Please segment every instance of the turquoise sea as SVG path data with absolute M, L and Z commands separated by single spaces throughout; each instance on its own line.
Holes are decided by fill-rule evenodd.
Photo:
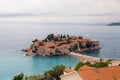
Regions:
M 57 65 L 61 65 L 60 64 L 67 66 L 65 67 L 73 67 L 79 60 L 78 58 L 69 56 L 65 56 L 47 57 L 35 57 L 25 56 L 23 51 L 22 53 L 20 50 L 27 47 L 31 44 L 31 41 L 37 38 L 40 39 L 42 39 L 50 33 L 59 34 L 63 34 L 78 35 L 76 36 L 81 35 L 85 37 L 100 41 L 101 50 L 97 53 L 94 52 L 86 53 L 85 54 L 98 57 L 105 58 L 120 59 L 120 26 L 114 26 L 96 25 L 87 25 L 63 23 L 55 23 L 49 24 L 51 23 L 45 24 L 28 24 L 20 23 L 22 24 L 16 23 L 0 23 L 0 80 L 12 80 L 12 78 L 13 76 L 22 72 L 28 75 L 43 73 L 44 71 L 48 70 Z

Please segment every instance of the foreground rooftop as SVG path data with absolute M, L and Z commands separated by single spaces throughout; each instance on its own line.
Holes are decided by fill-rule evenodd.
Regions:
M 66 69 L 64 73 L 65 74 L 61 76 L 61 80 L 74 80 L 72 79 L 77 80 L 120 80 L 120 66 L 113 66 L 100 68 L 96 68 L 90 67 L 85 65 L 85 66 L 82 67 L 77 71 L 72 70 L 72 72 L 70 69 Z

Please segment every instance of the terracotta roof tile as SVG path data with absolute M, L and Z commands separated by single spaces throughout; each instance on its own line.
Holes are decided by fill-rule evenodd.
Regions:
M 79 70 L 81 71 L 82 70 L 88 70 L 92 69 L 92 68 L 86 65 L 82 66 Z
M 82 70 L 77 71 L 80 76 L 85 80 L 113 80 L 114 77 L 118 79 L 116 80 L 120 80 L 120 67 L 119 66 L 116 66 L 112 67 L 108 67 L 93 69 L 86 70 L 80 71 Z M 83 69 L 85 69 L 84 67 Z
M 69 47 L 71 45 L 69 44 L 65 44 L 61 45 L 61 47 Z
M 64 72 L 69 73 L 73 71 L 74 70 L 72 70 L 68 68 L 67 67 L 64 71 Z
M 86 66 L 81 67 L 80 70 L 76 71 L 83 79 L 84 80 L 114 80 L 115 77 L 117 80 L 120 80 L 120 66 L 114 66 L 99 68 L 95 68 L 95 69 L 91 67 L 84 65 Z M 65 72 L 69 73 L 74 71 L 70 69 L 65 69 Z

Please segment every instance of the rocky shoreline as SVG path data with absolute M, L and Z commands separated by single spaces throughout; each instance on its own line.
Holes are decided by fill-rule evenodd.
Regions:
M 29 56 L 56 56 L 69 55 L 71 51 L 72 52 L 78 52 L 91 51 L 98 50 L 100 49 L 99 45 L 99 41 L 92 40 L 87 38 L 83 38 L 82 36 L 77 36 L 79 37 L 76 36 L 62 35 L 63 34 L 59 35 L 50 34 L 43 40 L 36 39 L 32 41 L 33 43 L 30 47 L 22 50 L 22 51 L 26 52 L 26 55 Z

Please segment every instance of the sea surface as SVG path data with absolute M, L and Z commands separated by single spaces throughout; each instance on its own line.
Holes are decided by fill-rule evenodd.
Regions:
M 51 23 L 45 24 L 29 24 L 21 23 L 23 24 L 15 23 L 0 23 L 0 80 L 12 80 L 13 76 L 22 72 L 26 75 L 38 74 L 43 73 L 43 72 L 52 68 L 57 65 L 64 65 L 67 67 L 73 67 L 79 60 L 78 58 L 69 56 L 64 56 L 46 57 L 32 57 L 23 55 L 26 54 L 20 50 L 24 49 L 22 48 L 27 48 L 32 43 L 31 41 L 37 38 L 38 39 L 44 39 L 45 37 L 46 36 L 51 33 L 58 34 L 67 34 L 74 35 L 78 36 L 81 35 L 84 37 L 89 38 L 100 41 L 100 46 L 101 48 L 99 52 L 91 52 L 85 53 L 85 54 L 102 58 L 119 59 L 120 59 L 120 26 L 114 26 L 96 25 L 87 25 L 75 24 L 61 23 L 53 24 L 55 23 L 49 24 Z

